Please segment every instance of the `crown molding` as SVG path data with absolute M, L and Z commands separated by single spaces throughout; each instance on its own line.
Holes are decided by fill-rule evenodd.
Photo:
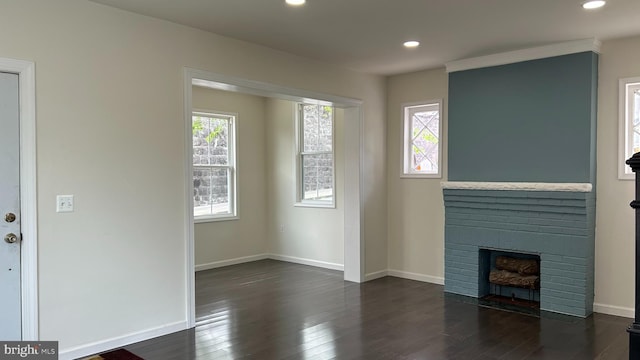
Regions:
M 591 52 L 600 53 L 600 48 L 601 42 L 594 38 L 590 39 L 586 39 L 565 42 L 549 45 L 507 52 L 471 58 L 452 61 L 445 64 L 447 73 L 467 70 L 508 64 L 563 55 L 591 51 Z

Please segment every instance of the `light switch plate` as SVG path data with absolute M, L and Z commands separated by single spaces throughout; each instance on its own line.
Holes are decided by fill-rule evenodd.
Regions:
M 74 195 L 57 195 L 56 200 L 56 212 L 60 213 L 63 212 L 73 212 L 74 210 Z

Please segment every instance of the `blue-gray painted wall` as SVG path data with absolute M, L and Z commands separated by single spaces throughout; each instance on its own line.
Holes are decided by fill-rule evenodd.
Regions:
M 515 181 L 538 182 L 586 182 L 595 183 L 596 137 L 596 108 L 598 55 L 592 52 L 579 53 L 492 67 L 449 73 L 448 128 L 448 181 Z

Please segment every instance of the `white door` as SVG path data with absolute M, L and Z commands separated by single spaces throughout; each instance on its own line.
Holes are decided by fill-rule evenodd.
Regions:
M 21 311 L 20 240 L 21 234 L 20 223 L 19 168 L 19 114 L 18 75 L 0 72 L 0 290 L 0 339 L 8 341 L 15 340 L 21 340 Z

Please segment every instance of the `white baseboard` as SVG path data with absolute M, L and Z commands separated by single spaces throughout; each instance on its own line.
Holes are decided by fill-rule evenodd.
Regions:
M 380 278 L 386 277 L 388 274 L 388 270 L 383 270 L 379 271 L 366 274 L 365 273 L 364 282 L 374 280 Z
M 598 303 L 594 303 L 593 308 L 594 312 L 610 315 L 625 317 L 630 318 L 634 318 L 635 314 L 635 309 L 633 308 L 622 307 Z
M 333 263 L 309 259 L 277 254 L 268 254 L 266 258 L 282 261 L 295 263 L 299 264 L 312 266 L 329 269 L 335 270 L 344 271 L 344 264 Z
M 396 270 L 389 269 L 386 273 L 390 276 L 413 280 L 430 283 L 441 285 L 444 285 L 444 277 L 438 277 L 427 275 Z
M 128 345 L 137 342 L 142 341 L 180 331 L 187 328 L 187 321 L 181 321 L 175 323 L 169 324 L 154 328 L 117 337 L 72 348 L 60 350 L 59 359 L 63 360 L 69 359 L 70 360 L 88 356 Z
M 366 274 L 364 281 L 368 281 L 373 280 L 387 276 L 391 276 L 400 278 L 413 280 L 430 283 L 441 285 L 444 285 L 444 278 L 421 274 L 397 270 L 388 269 Z
M 258 254 L 260 255 L 255 255 L 236 258 L 232 259 L 224 260 L 201 264 L 195 266 L 195 272 L 206 270 L 217 268 L 244 263 L 261 260 L 269 258 L 269 254 Z

